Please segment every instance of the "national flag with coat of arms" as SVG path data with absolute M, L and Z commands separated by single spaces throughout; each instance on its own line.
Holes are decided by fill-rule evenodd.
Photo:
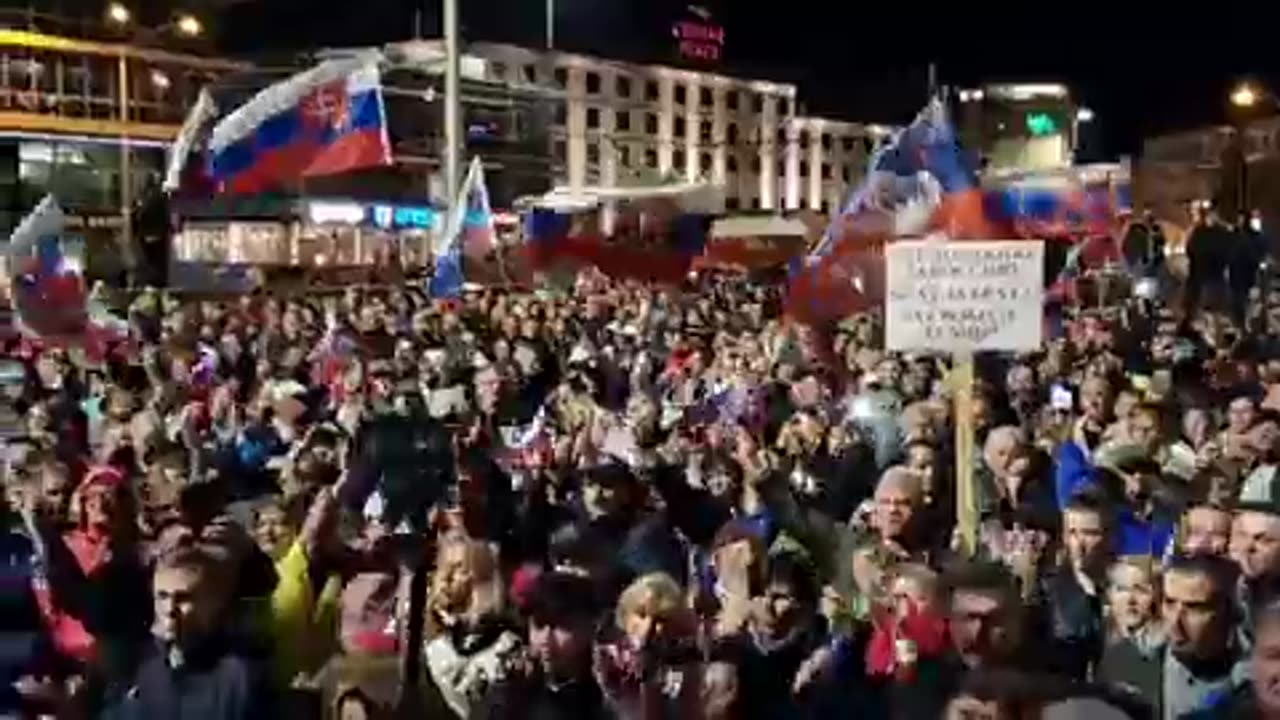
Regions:
M 984 198 L 973 167 L 960 148 L 943 104 L 935 97 L 906 128 L 899 131 L 874 154 L 862 184 L 853 192 L 841 213 L 833 219 L 820 242 L 810 254 L 794 265 L 788 291 L 787 310 L 794 318 L 811 325 L 829 325 L 855 313 L 875 307 L 884 302 L 884 247 L 896 239 L 940 234 L 954 240 L 1013 238 L 1007 224 L 993 219 L 984 211 Z
M 266 88 L 218 122 L 211 131 L 208 146 L 210 175 L 222 192 L 249 193 L 296 185 L 305 177 L 331 175 L 392 162 L 377 53 L 367 54 L 327 61 Z

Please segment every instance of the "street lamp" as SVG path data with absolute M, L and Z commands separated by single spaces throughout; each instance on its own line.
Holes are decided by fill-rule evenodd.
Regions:
M 109 21 L 115 24 L 121 25 L 125 25 L 129 23 L 131 19 L 131 12 L 123 3 L 117 2 L 112 2 L 107 6 L 106 16 Z
M 1259 99 L 1259 93 L 1253 87 L 1246 83 L 1242 83 L 1233 90 L 1230 95 L 1230 100 L 1233 105 L 1239 108 L 1250 108 L 1256 105 Z
M 1077 123 L 1087 123 L 1092 122 L 1095 118 L 1095 113 L 1091 108 L 1085 107 L 1081 107 L 1076 110 L 1075 119 Z
M 184 14 L 179 16 L 174 25 L 178 33 L 187 37 L 196 37 L 202 34 L 203 28 L 201 21 L 192 14 Z

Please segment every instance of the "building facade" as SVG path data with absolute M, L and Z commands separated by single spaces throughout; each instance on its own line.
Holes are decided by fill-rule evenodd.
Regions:
M 486 78 L 515 85 L 551 86 L 554 98 L 550 149 L 555 183 L 570 186 L 644 184 L 671 178 L 708 181 L 724 187 L 728 210 L 830 210 L 839 205 L 848 187 L 862 176 L 872 146 L 888 129 L 799 115 L 795 85 L 654 65 L 633 64 L 556 51 L 543 51 L 502 44 L 472 43 L 466 53 L 482 65 Z
M 979 166 L 994 171 L 1035 171 L 1061 168 L 1073 164 L 1080 137 L 1081 124 L 1092 121 L 1092 113 L 1076 106 L 1066 85 L 1050 83 L 993 84 L 959 90 L 955 96 L 959 104 L 958 129 L 962 145 L 979 154 Z
M 69 213 L 70 229 L 82 237 L 85 257 L 82 261 L 102 275 L 110 275 L 132 259 L 132 218 L 138 201 L 157 185 L 164 168 L 164 154 L 201 86 L 245 67 L 238 63 L 122 43 L 107 43 L 25 30 L 0 28 L 0 231 L 7 235 L 45 193 L 52 193 Z

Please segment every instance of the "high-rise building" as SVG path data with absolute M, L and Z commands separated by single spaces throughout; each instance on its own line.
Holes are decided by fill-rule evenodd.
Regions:
M 974 88 L 959 89 L 955 96 L 959 103 L 957 118 L 958 131 L 963 146 L 978 154 L 981 166 L 996 171 L 1010 170 L 1033 171 L 1061 168 L 1073 164 L 1079 143 L 1081 124 L 1093 121 L 1089 109 L 1077 107 L 1065 85 L 1054 83 L 991 84 Z

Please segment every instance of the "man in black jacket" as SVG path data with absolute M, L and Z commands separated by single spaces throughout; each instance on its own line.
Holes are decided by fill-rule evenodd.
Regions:
M 237 652 L 219 631 L 227 599 L 213 557 L 198 548 L 183 548 L 159 559 L 153 577 L 154 618 L 153 633 L 157 644 L 135 673 L 133 684 L 119 702 L 103 716 L 114 719 L 160 720 L 171 718 L 200 718 L 210 720 L 237 720 L 272 717 L 275 711 L 268 672 Z

